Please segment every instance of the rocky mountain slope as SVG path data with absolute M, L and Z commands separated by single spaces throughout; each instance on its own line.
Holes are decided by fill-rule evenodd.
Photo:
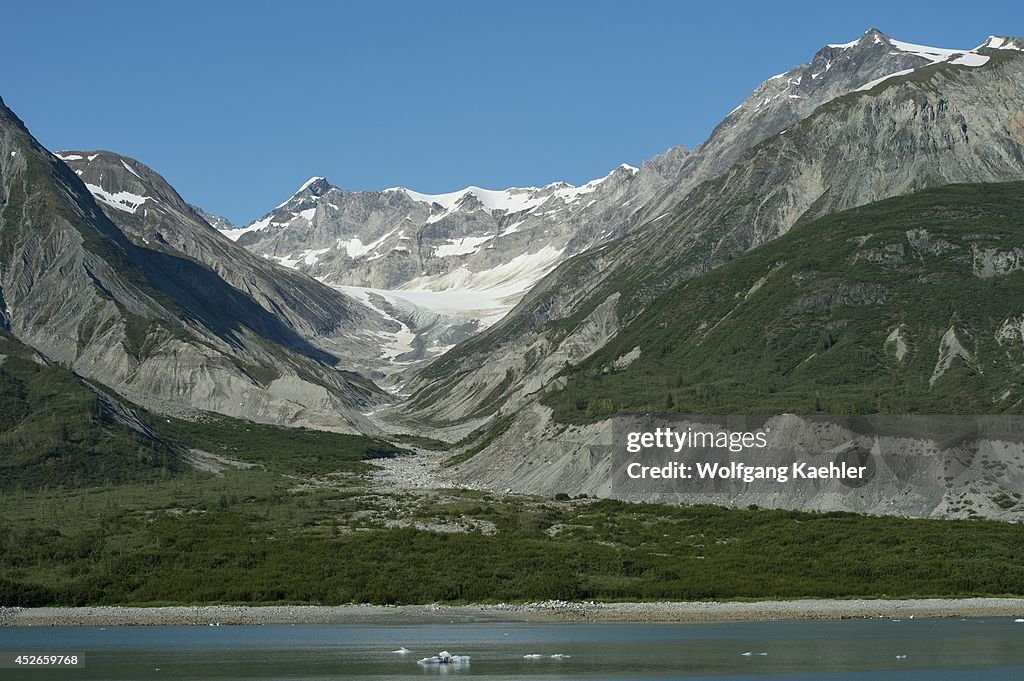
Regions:
M 1024 182 L 946 186 L 882 201 L 810 222 L 701 276 L 681 282 L 618 333 L 606 346 L 559 377 L 559 388 L 542 398 L 561 422 L 588 422 L 619 412 L 865 414 L 1020 414 L 1024 407 Z
M 381 360 L 381 341 L 399 328 L 395 321 L 387 320 L 357 301 L 298 272 L 254 255 L 223 237 L 156 172 L 136 160 L 105 151 L 61 151 L 56 155 L 71 167 L 88 188 L 107 217 L 137 246 L 177 257 L 190 258 L 207 266 L 228 284 L 255 302 L 305 341 L 333 356 L 340 367 L 372 374 Z
M 830 44 L 820 49 L 809 62 L 769 78 L 723 120 L 668 181 L 662 194 L 648 203 L 636 219 L 643 221 L 655 218 L 671 208 L 699 184 L 720 175 L 741 157 L 750 147 L 804 119 L 826 103 L 853 92 L 868 90 L 890 78 L 904 76 L 931 65 L 943 63 L 964 66 L 983 66 L 990 58 L 982 51 L 997 50 L 1016 50 L 1024 46 L 1020 39 L 991 37 L 974 49 L 937 48 L 899 41 L 872 27 L 859 38 L 844 44 Z
M 566 259 L 628 233 L 633 227 L 662 216 L 699 184 L 720 174 L 750 147 L 810 115 L 818 107 L 838 97 L 937 62 L 977 65 L 988 59 L 974 51 L 930 48 L 894 40 L 872 28 L 856 41 L 822 48 L 809 63 L 769 79 L 738 106 L 694 153 L 677 147 L 635 169 L 624 166 L 579 188 L 560 182 L 541 188 L 515 188 L 496 191 L 471 187 L 447 194 L 428 195 L 402 188 L 373 192 L 349 192 L 330 185 L 323 177 L 310 178 L 294 195 L 265 216 L 244 228 L 219 227 L 231 238 L 261 256 L 308 273 L 347 292 L 398 325 L 389 342 L 384 372 L 407 372 L 502 318 L 541 278 Z
M 363 301 L 370 308 L 400 325 L 388 348 L 396 371 L 441 353 L 502 317 L 542 277 L 567 258 L 627 232 L 633 214 L 661 189 L 688 153 L 676 148 L 639 169 L 623 165 L 606 176 L 578 187 L 559 182 L 540 188 L 515 188 L 495 191 L 471 187 L 450 194 L 428 195 L 402 188 L 373 192 L 348 192 L 317 176 L 304 183 L 294 195 L 257 222 L 222 232 L 258 256 L 307 273 Z
M 35 351 L 19 342 L 4 330 L 0 330 L 0 489 L 6 491 L 66 488 L 137 481 L 156 482 L 186 468 L 180 452 L 156 435 L 134 411 L 98 387 L 90 384 L 63 367 L 49 363 Z
M 269 422 L 303 424 L 346 430 L 372 429 L 360 412 L 387 398 L 369 380 L 333 368 L 337 359 L 311 343 L 282 320 L 198 260 L 175 251 L 173 240 L 187 236 L 169 229 L 165 236 L 150 219 L 149 198 L 115 185 L 103 190 L 108 208 L 137 216 L 141 239 L 161 237 L 165 243 L 136 245 L 105 215 L 82 180 L 70 167 L 43 148 L 13 113 L 0 102 L 0 291 L 4 329 L 50 361 L 70 368 L 79 375 L 101 383 L 145 406 L 172 413 L 197 408 Z
M 561 182 L 542 187 L 489 190 L 473 187 L 446 194 L 430 195 L 399 187 L 378 192 L 349 192 L 329 184 L 324 178 L 311 178 L 292 197 L 252 225 L 223 232 L 256 253 L 311 274 L 328 283 L 386 289 L 443 291 L 455 288 L 478 289 L 508 288 L 504 295 L 521 293 L 556 263 L 595 244 L 623 234 L 631 213 L 640 206 L 632 198 L 653 191 L 687 154 L 682 150 L 673 150 L 646 170 L 622 165 L 607 176 L 577 187 Z
M 698 185 L 670 209 L 616 241 L 569 260 L 540 282 L 514 311 L 488 331 L 464 343 L 423 370 L 412 383 L 413 396 L 399 416 L 463 432 L 495 415 L 512 414 L 537 395 L 559 371 L 588 357 L 678 281 L 708 271 L 746 250 L 777 238 L 800 221 L 926 187 L 961 182 L 1017 180 L 1024 177 L 1024 138 L 1021 131 L 1024 102 L 1024 56 L 1011 39 L 994 39 L 971 54 L 967 64 L 958 54 L 847 94 L 815 109 L 814 113 L 744 152 L 736 163 L 718 177 Z M 875 48 L 864 40 L 844 51 Z
M 551 494 L 564 490 L 629 498 L 910 515 L 1021 518 L 1020 486 L 1024 481 L 1024 437 L 1019 418 L 1024 411 L 1024 260 L 1024 182 L 1002 184 L 954 185 L 875 203 L 797 226 L 785 235 L 706 274 L 679 283 L 584 362 L 563 371 L 538 404 L 527 407 L 523 418 L 510 418 L 492 442 L 452 474 L 490 486 Z M 790 415 L 759 418 L 775 439 L 774 445 L 754 458 L 760 465 L 786 464 L 796 451 L 827 464 L 842 447 L 861 440 L 878 465 L 870 484 L 855 490 L 837 481 L 789 485 L 762 480 L 730 489 L 692 489 L 687 493 L 645 494 L 612 486 L 617 434 L 627 429 L 650 430 L 653 421 L 706 423 L 709 415 Z M 1011 415 L 1010 420 L 957 418 L 950 415 Z M 857 416 L 868 414 L 895 414 L 891 424 Z M 706 415 L 686 420 L 673 414 Z

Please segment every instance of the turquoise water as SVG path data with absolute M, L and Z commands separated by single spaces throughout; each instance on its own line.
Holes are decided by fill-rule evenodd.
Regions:
M 85 669 L 47 670 L 0 670 L 0 679 L 99 679 L 146 681 L 157 679 L 319 680 L 338 679 L 419 679 L 439 676 L 498 679 L 660 680 L 687 679 L 907 680 L 1010 681 L 1024 679 L 1024 625 L 1005 618 L 982 620 L 901 620 L 687 624 L 471 624 L 392 626 L 325 625 L 209 627 L 41 627 L 0 629 L 0 651 L 83 653 Z M 472 657 L 468 667 L 421 668 L 416 661 L 442 650 Z M 390 652 L 403 646 L 415 652 L 404 657 Z M 550 655 L 561 653 L 572 657 L 554 660 Z M 544 655 L 539 659 L 523 659 L 528 654 Z

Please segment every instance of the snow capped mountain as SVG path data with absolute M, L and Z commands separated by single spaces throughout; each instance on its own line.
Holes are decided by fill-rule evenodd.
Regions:
M 433 195 L 424 194 L 404 188 L 392 188 L 384 191 L 401 191 L 414 200 L 431 205 L 437 204 L 444 209 L 444 213 L 431 217 L 429 221 L 434 222 L 457 210 L 466 200 L 475 199 L 489 212 L 502 211 L 508 214 L 530 211 L 542 205 L 552 198 L 557 198 L 567 204 L 575 203 L 584 195 L 594 192 L 608 176 L 606 176 L 577 187 L 564 182 L 556 182 L 541 188 L 513 188 L 495 191 L 472 186 L 459 191 L 445 194 Z M 638 169 L 622 163 L 618 169 L 636 174 Z
M 843 44 L 829 44 L 818 52 L 810 63 L 799 66 L 769 79 L 746 101 L 736 109 L 753 106 L 755 110 L 763 108 L 773 101 L 784 96 L 788 99 L 812 98 L 814 104 L 821 105 L 823 97 L 832 98 L 842 91 L 858 91 L 868 89 L 889 78 L 909 74 L 920 68 L 943 62 L 970 67 L 983 66 L 990 58 L 980 52 L 995 41 L 1002 45 L 1012 45 L 1014 40 L 991 37 L 983 44 L 973 49 L 959 49 L 939 48 L 905 42 L 891 38 L 876 29 L 869 29 L 859 39 Z
M 477 427 L 484 409 L 495 415 L 512 415 L 547 389 L 567 367 L 580 362 L 615 336 L 621 326 L 656 304 L 660 295 L 685 278 L 701 275 L 742 251 L 770 241 L 799 222 L 921 188 L 945 183 L 1019 180 L 1022 176 L 1020 144 L 1024 144 L 1024 117 L 1021 113 L 1021 55 L 1013 53 L 1018 40 L 992 37 L 975 50 L 944 50 L 895 41 L 872 29 L 853 43 L 821 48 L 809 62 L 767 80 L 717 126 L 707 141 L 661 171 L 667 189 L 641 208 L 623 239 L 582 254 L 545 276 L 542 291 L 532 292 L 501 322 L 411 376 L 405 387 L 411 394 L 400 417 L 450 423 L 453 429 Z M 884 77 L 889 80 L 861 93 L 856 91 Z M 641 165 L 640 176 L 653 162 Z
M 417 345 L 403 341 L 406 352 L 395 354 L 395 361 L 414 361 L 448 349 L 453 342 L 500 319 L 540 279 L 566 258 L 626 233 L 634 212 L 665 183 L 665 168 L 674 169 L 686 152 L 675 152 L 645 170 L 622 164 L 605 176 L 577 187 L 561 181 L 546 186 L 491 190 L 473 186 L 444 194 L 425 194 L 397 186 L 377 192 L 351 192 L 335 187 L 322 177 L 309 178 L 288 200 L 248 226 L 225 230 L 221 233 L 259 256 L 302 271 L 351 294 L 376 311 L 392 312 L 392 320 L 425 336 Z M 446 329 L 461 328 L 460 334 L 437 333 L 438 325 Z
M 278 263 L 255 255 L 236 244 L 224 239 L 212 225 L 215 217 L 196 211 L 157 173 L 138 161 L 107 151 L 66 151 L 56 154 L 84 182 L 87 189 L 126 236 L 141 247 L 205 264 L 222 280 L 281 321 L 305 341 L 334 356 L 342 367 L 374 375 L 380 356 L 380 340 L 398 331 L 401 325 L 390 319 L 385 319 L 364 304 Z M 311 182 L 304 185 L 303 192 L 316 192 L 318 184 Z
M 893 39 L 873 28 L 852 42 L 823 46 L 809 62 L 767 79 L 717 126 L 707 141 L 692 151 L 676 147 L 636 168 L 623 164 L 607 175 L 578 187 L 562 182 L 545 186 L 491 190 L 473 186 L 443 194 L 426 194 L 398 186 L 377 192 L 349 192 L 332 185 L 323 177 L 310 177 L 292 196 L 249 226 L 221 230 L 224 235 L 261 257 L 304 272 L 359 299 L 374 311 L 387 313 L 396 324 L 419 340 L 392 338 L 394 346 L 406 349 L 393 359 L 410 362 L 434 356 L 450 347 L 453 335 L 436 331 L 458 327 L 464 335 L 491 326 L 517 304 L 538 281 L 567 259 L 660 220 L 701 183 L 719 177 L 755 145 L 807 118 L 823 105 L 838 98 L 938 64 L 969 68 L 985 65 L 996 50 L 1021 50 L 1018 39 L 994 36 L 972 50 L 936 48 Z
M 919 69 L 947 62 L 964 67 L 978 67 L 988 62 L 992 50 L 1019 50 L 1024 42 L 1016 38 L 992 36 L 976 48 L 963 50 L 931 47 L 896 40 L 873 28 L 855 40 L 841 44 L 829 44 L 817 51 L 809 62 L 768 78 L 722 120 L 705 142 L 695 149 L 668 180 L 664 194 L 649 203 L 639 218 L 646 222 L 662 215 L 684 198 L 694 187 L 723 173 L 755 145 L 805 119 L 823 105 L 850 93 L 866 90 L 892 78 L 909 75 Z

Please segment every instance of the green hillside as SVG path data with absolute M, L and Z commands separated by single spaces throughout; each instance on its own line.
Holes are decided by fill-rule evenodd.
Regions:
M 50 487 L 73 487 L 134 481 L 154 481 L 166 478 L 183 467 L 175 449 L 157 438 L 119 422 L 105 406 L 97 391 L 86 386 L 79 377 L 63 367 L 33 361 L 33 352 L 4 332 L 0 332 L 0 451 L 0 490 L 35 489 Z
M 726 413 L 948 413 L 976 414 L 1022 413 L 1024 364 L 1024 183 L 949 186 L 883 201 L 796 226 L 787 235 L 747 253 L 705 275 L 675 286 L 590 359 L 565 372 L 566 386 L 545 398 L 561 421 L 588 421 L 623 412 Z M 627 366 L 620 360 L 639 347 L 639 357 Z
M 286 474 L 312 474 L 342 471 L 358 473 L 370 469 L 364 460 L 392 456 L 407 451 L 385 441 L 369 437 L 259 424 L 212 414 L 193 422 L 156 415 L 111 396 L 102 397 L 101 388 L 89 386 L 69 369 L 35 360 L 33 351 L 0 330 L 0 491 L 80 488 L 103 485 L 162 481 L 193 469 L 185 460 L 192 448 Z

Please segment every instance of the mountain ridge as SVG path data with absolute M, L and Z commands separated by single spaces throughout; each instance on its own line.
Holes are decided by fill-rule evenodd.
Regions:
M 932 63 L 915 75 L 893 78 L 867 91 L 853 91 L 832 100 L 795 125 L 747 149 L 740 161 L 716 179 L 705 181 L 673 207 L 626 236 L 571 259 L 540 282 L 508 317 L 416 373 L 410 385 L 414 397 L 394 417 L 454 425 L 467 418 L 465 429 L 515 411 L 539 392 L 563 367 L 585 358 L 614 334 L 619 326 L 678 280 L 699 274 L 743 251 L 772 239 L 799 221 L 915 189 L 952 182 L 1016 180 L 1024 173 L 1023 138 L 1017 130 L 1024 123 L 1020 53 L 1012 50 L 980 67 Z
M 151 249 L 135 243 L 100 208 L 83 180 L 65 163 L 42 147 L 7 106 L 0 106 L 0 294 L 5 307 L 4 325 L 16 338 L 52 361 L 64 364 L 83 377 L 105 384 L 134 402 L 161 411 L 180 413 L 199 408 L 261 420 L 354 430 L 374 428 L 360 413 L 363 406 L 390 399 L 368 380 L 327 367 L 328 356 L 250 298 L 227 284 L 209 267 L 172 249 Z M 137 216 L 139 207 L 149 202 L 118 195 L 122 188 L 114 187 L 104 204 L 111 213 Z M 221 239 L 207 224 L 206 234 Z
M 576 366 L 565 367 L 536 402 L 530 402 L 458 462 L 453 473 L 487 489 L 549 495 L 563 489 L 633 500 L 663 501 L 935 517 L 988 517 L 1019 522 L 1021 509 L 1014 500 L 1024 476 L 1024 445 L 1015 427 L 1024 408 L 1020 379 L 1024 361 L 1021 290 L 1024 286 L 1022 181 L 1011 183 L 948 185 L 876 202 L 797 225 L 786 234 L 703 275 L 681 281 L 622 329 L 609 343 Z M 615 434 L 648 429 L 652 423 L 717 423 L 713 415 L 732 420 L 748 415 L 783 434 L 780 447 L 825 459 L 852 434 L 823 439 L 822 423 L 841 429 L 860 422 L 875 439 L 873 452 L 881 452 L 873 488 L 854 495 L 838 485 L 783 491 L 773 484 L 752 484 L 730 492 L 694 489 L 687 492 L 640 495 L 614 488 Z M 985 420 L 952 419 L 950 415 L 1010 415 L 1004 435 L 985 435 Z M 895 415 L 909 424 L 891 433 L 873 429 L 865 415 Z M 915 427 L 956 422 L 964 432 L 947 442 Z

